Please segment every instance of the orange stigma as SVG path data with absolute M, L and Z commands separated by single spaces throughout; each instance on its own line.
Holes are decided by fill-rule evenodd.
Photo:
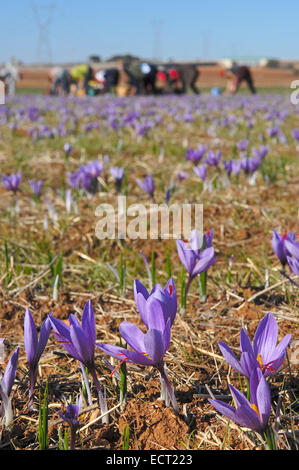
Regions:
M 266 364 L 263 364 L 261 356 L 261 354 L 258 354 L 257 358 L 257 362 L 258 362 L 263 373 L 267 370 L 271 373 L 273 373 L 275 371 L 273 367 L 270 365 L 272 365 L 274 361 L 272 361 Z
M 170 283 L 169 288 L 169 292 L 171 296 L 173 292 L 173 287 Z
M 128 360 L 128 358 L 126 357 L 114 368 L 115 369 L 111 372 L 110 377 L 112 377 L 117 370 L 124 362 Z M 123 354 L 122 353 L 118 353 L 118 355 L 123 356 Z
M 261 418 L 260 413 L 256 405 L 255 404 L 251 404 L 252 409 L 256 412 L 259 417 L 260 420 Z

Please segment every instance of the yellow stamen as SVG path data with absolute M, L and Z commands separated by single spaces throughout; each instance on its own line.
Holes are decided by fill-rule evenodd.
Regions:
M 258 362 L 260 366 L 262 371 L 263 371 L 263 367 L 264 367 L 261 356 L 261 354 L 258 354 L 257 359 Z
M 148 353 L 144 352 L 142 352 L 143 355 L 150 360 L 152 359 L 149 357 Z
M 252 409 L 258 414 L 259 418 L 260 420 L 261 418 L 261 417 L 258 409 L 256 405 L 255 404 L 251 404 Z

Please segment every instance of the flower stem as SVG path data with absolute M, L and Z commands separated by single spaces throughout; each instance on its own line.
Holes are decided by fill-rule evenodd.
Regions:
M 106 412 L 107 412 L 107 404 L 102 392 L 100 384 L 97 378 L 95 369 L 93 366 L 90 370 L 92 377 L 98 393 L 99 403 L 101 411 L 102 415 L 103 414 Z M 109 422 L 109 415 L 107 414 L 107 415 L 103 417 L 103 423 L 108 424 Z
M 88 378 L 85 369 L 84 365 L 80 362 L 81 369 L 82 371 L 83 378 L 85 385 L 88 399 L 88 403 L 90 407 L 92 404 L 92 399 L 89 385 L 88 380 Z
M 168 379 L 165 369 L 164 365 L 162 365 L 161 368 L 158 368 L 159 371 L 162 379 L 164 380 L 173 408 L 176 414 L 180 413 L 179 412 L 179 410 L 177 402 L 175 396 L 174 391 Z

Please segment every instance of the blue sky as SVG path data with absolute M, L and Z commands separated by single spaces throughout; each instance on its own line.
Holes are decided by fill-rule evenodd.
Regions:
M 266 57 L 299 58 L 298 36 L 299 0 L 253 0 L 245 2 L 241 0 L 153 0 L 149 2 L 145 0 L 54 0 L 17 0 L 13 1 L 1 0 L 0 32 L 0 63 L 13 56 L 27 63 L 35 62 L 39 57 L 45 61 L 49 56 L 47 38 L 50 43 L 50 53 L 54 62 L 75 61 L 85 61 L 90 54 L 100 55 L 104 59 L 119 53 L 129 53 L 146 58 L 175 59 L 210 59 L 224 57 Z M 38 47 L 39 30 L 32 6 L 34 2 L 38 6 L 38 15 L 43 26 L 49 15 L 49 5 L 55 4 L 49 31 L 40 42 L 40 51 Z M 45 25 L 42 32 L 48 32 Z

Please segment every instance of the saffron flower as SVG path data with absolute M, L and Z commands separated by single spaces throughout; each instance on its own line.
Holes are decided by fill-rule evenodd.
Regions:
M 189 178 L 189 173 L 184 171 L 179 171 L 176 175 L 176 177 L 180 182 L 185 180 L 185 179 Z
M 288 252 L 287 248 L 289 242 L 289 244 L 292 250 L 291 242 L 295 241 L 296 237 L 296 232 L 293 233 L 287 232 L 283 235 L 282 236 L 278 234 L 276 230 L 273 230 L 273 234 L 271 242 L 273 250 L 276 255 L 280 261 L 283 267 L 284 268 L 287 262 L 287 258 Z
M 151 174 L 150 173 L 145 177 L 144 176 L 143 180 L 137 179 L 136 181 L 137 183 L 140 187 L 142 189 L 153 198 L 154 196 L 155 186 L 153 178 Z
M 64 145 L 64 151 L 67 157 L 68 156 L 69 156 L 71 152 L 73 147 L 72 146 L 72 145 L 67 142 Z
M 165 354 L 169 347 L 171 335 L 171 317 L 166 315 L 162 308 L 158 307 L 159 302 L 157 301 L 152 303 L 148 309 L 146 320 L 148 330 L 145 334 L 135 325 L 129 322 L 125 321 L 120 324 L 119 330 L 122 337 L 132 350 L 127 349 L 117 346 L 100 343 L 96 344 L 100 349 L 109 355 L 121 361 L 111 375 L 118 369 L 123 362 L 134 363 L 143 366 L 152 366 L 159 370 L 161 381 L 166 387 L 175 412 L 178 412 L 178 407 L 173 390 L 169 382 L 165 368 L 163 359 Z M 139 288 L 145 292 L 139 284 Z
M 62 414 L 62 412 L 58 411 L 59 416 L 70 426 L 71 431 L 71 435 L 70 450 L 74 450 L 75 448 L 75 442 L 76 432 L 79 426 L 79 415 L 82 405 L 82 397 L 83 396 L 79 395 L 76 400 L 76 404 L 69 404 L 66 408 L 65 414 Z
M 217 400 L 209 399 L 209 401 L 215 408 L 219 412 L 240 426 L 251 429 L 261 434 L 267 429 L 271 411 L 271 399 L 269 386 L 265 378 L 261 373 L 260 369 L 254 369 L 250 378 L 250 401 L 238 390 L 233 386 L 229 384 L 230 390 L 234 398 L 236 404 L 236 408 L 229 405 L 224 402 Z
M 186 150 L 186 154 L 185 156 L 186 160 L 190 161 L 195 164 L 197 164 L 202 158 L 207 149 L 208 148 L 204 145 L 200 145 L 197 149 L 188 149 Z
M 248 139 L 244 139 L 244 140 L 238 142 L 237 144 L 237 148 L 241 151 L 243 151 L 243 152 L 247 150 L 249 143 Z
M 154 309 L 161 311 L 164 317 L 164 323 L 166 324 L 169 317 L 171 326 L 174 322 L 177 311 L 177 297 L 176 290 L 173 278 L 170 278 L 164 289 L 159 283 L 155 285 L 150 293 L 148 291 L 144 285 L 136 278 L 134 282 L 134 298 L 142 320 L 148 329 L 149 327 L 149 318 L 151 315 L 151 310 Z
M 290 239 L 290 237 L 285 239 L 285 246 L 288 253 L 297 260 L 299 260 L 299 242 L 298 244 L 295 240 L 296 236 L 295 232 Z
M 30 186 L 34 195 L 38 198 L 40 197 L 43 187 L 43 181 L 41 180 L 37 180 L 33 179 L 28 182 L 28 183 Z
M 96 330 L 95 319 L 91 301 L 89 300 L 84 306 L 81 325 L 77 318 L 72 313 L 69 317 L 69 326 L 62 321 L 53 317 L 52 315 L 49 316 L 55 336 L 70 356 L 76 359 L 80 362 L 84 378 L 86 379 L 84 369 L 85 366 L 91 374 L 98 393 L 100 407 L 103 415 L 107 410 L 103 394 L 97 376 L 95 366 L 95 358 Z
M 207 176 L 207 167 L 205 165 L 201 165 L 199 166 L 193 167 L 193 170 L 196 175 L 197 176 L 204 181 L 206 181 L 205 180 Z
M 15 193 L 16 193 L 19 188 L 19 187 L 21 180 L 21 171 L 17 171 L 19 172 L 16 174 L 12 173 L 11 175 L 2 175 L 2 183 L 5 187 L 7 189 Z
M 121 191 L 121 187 L 124 176 L 124 168 L 120 167 L 112 167 L 110 170 L 111 175 L 113 178 L 114 179 L 117 190 L 119 192 Z
M 295 274 L 295 275 L 299 277 L 299 259 L 288 257 L 287 256 L 287 261 L 289 266 L 291 269 Z
M 5 423 L 8 428 L 13 418 L 13 413 L 10 396 L 15 379 L 16 375 L 18 359 L 19 355 L 19 348 L 17 348 L 12 355 L 6 367 L 3 377 L 0 377 L 0 395 L 2 400 L 1 415 L 5 414 Z
M 204 245 L 200 241 L 199 234 L 195 228 L 191 233 L 190 244 L 185 243 L 181 240 L 177 240 L 177 249 L 179 257 L 182 263 L 185 267 L 189 275 L 187 284 L 186 289 L 186 294 L 193 279 L 199 274 L 205 272 L 216 262 L 217 258 L 214 254 L 214 248 L 210 246 L 211 240 L 210 238 L 207 239 L 208 247 L 204 249 L 200 248 Z
M 217 166 L 221 158 L 221 150 L 218 150 L 216 154 L 212 151 L 208 151 L 206 160 L 205 161 L 208 165 L 213 166 Z
M 50 334 L 51 328 L 51 324 L 48 316 L 42 324 L 39 340 L 36 326 L 30 310 L 26 307 L 24 322 L 24 341 L 25 349 L 29 365 L 30 385 L 30 396 L 29 394 L 30 407 L 32 404 L 34 389 L 36 378 L 38 363 L 43 352 L 46 346 Z
M 278 332 L 278 325 L 273 315 L 269 312 L 260 322 L 255 333 L 254 339 L 252 344 L 245 330 L 242 327 L 240 334 L 240 344 L 241 356 L 240 361 L 226 344 L 222 342 L 218 342 L 219 347 L 226 361 L 240 374 L 250 378 L 252 371 L 259 367 L 265 377 L 269 376 L 280 368 L 284 361 L 286 354 L 286 349 L 291 339 L 291 335 L 287 334 L 277 346 Z

